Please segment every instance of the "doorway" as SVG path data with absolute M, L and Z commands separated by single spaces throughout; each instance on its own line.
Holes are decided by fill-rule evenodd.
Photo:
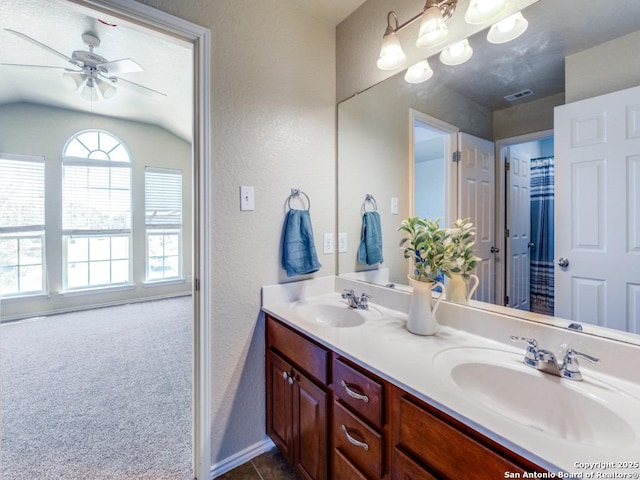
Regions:
M 201 295 L 201 287 L 209 288 L 209 261 L 207 252 L 211 251 L 209 232 L 210 217 L 206 208 L 210 191 L 209 174 L 210 155 L 209 148 L 210 101 L 209 34 L 208 30 L 136 2 L 125 3 L 115 0 L 69 0 L 58 4 L 94 19 L 98 18 L 108 24 L 125 26 L 132 29 L 145 30 L 153 35 L 192 44 L 193 104 L 192 113 L 193 191 L 192 198 L 194 209 L 191 215 L 193 222 L 193 254 L 189 260 L 192 264 L 193 294 L 192 320 L 193 334 L 192 346 L 193 370 L 189 376 L 193 377 L 192 398 L 193 409 L 192 422 L 192 455 L 193 475 L 198 478 L 208 478 L 210 474 L 210 415 L 209 411 L 210 399 L 210 366 L 209 337 L 210 302 L 207 295 Z M 99 474 L 92 477 L 99 478 Z
M 553 269 L 554 247 L 554 146 L 552 131 L 546 131 L 499 141 L 497 145 L 503 175 L 500 180 L 503 194 L 500 216 L 504 231 L 504 270 L 502 274 L 504 281 L 504 305 L 521 310 L 550 315 L 554 315 L 554 273 Z

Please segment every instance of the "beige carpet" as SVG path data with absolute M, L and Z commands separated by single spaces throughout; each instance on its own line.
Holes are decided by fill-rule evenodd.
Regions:
M 1 411 L 2 415 L 0 446 L 0 476 L 3 480 L 78 479 L 112 480 L 131 479 L 191 479 L 191 401 L 192 297 L 133 304 L 26 320 L 0 326 Z

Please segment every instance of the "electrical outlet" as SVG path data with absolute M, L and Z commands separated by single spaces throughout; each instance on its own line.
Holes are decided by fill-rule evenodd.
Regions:
M 254 187 L 252 186 L 240 186 L 240 211 L 251 211 L 255 210 Z
M 348 246 L 348 237 L 346 232 L 341 232 L 343 233 L 339 233 L 338 237 L 339 247 L 339 253 L 343 253 L 347 252 Z
M 323 250 L 324 254 L 333 254 L 334 252 L 334 241 L 333 234 L 331 233 L 325 233 L 324 236 Z

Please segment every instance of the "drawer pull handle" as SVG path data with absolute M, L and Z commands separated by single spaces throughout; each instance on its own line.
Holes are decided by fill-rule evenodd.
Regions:
M 362 447 L 365 451 L 369 451 L 369 447 L 367 443 L 359 441 L 352 436 L 350 434 L 347 428 L 344 424 L 341 425 L 343 432 L 344 432 L 347 439 L 351 444 L 358 447 Z
M 369 397 L 365 395 L 360 394 L 349 388 L 348 384 L 343 380 L 342 379 L 341 384 L 344 388 L 349 396 L 355 399 L 361 400 L 365 403 L 369 403 Z

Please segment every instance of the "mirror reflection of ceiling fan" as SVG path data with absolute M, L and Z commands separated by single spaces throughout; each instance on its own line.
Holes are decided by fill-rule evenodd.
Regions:
M 70 57 L 20 32 L 9 29 L 4 30 L 66 60 L 71 64 L 72 68 L 55 66 L 1 63 L 0 65 L 12 67 L 42 68 L 64 70 L 63 76 L 81 95 L 86 100 L 95 101 L 112 98 L 117 92 L 116 85 L 121 85 L 143 94 L 166 96 L 164 93 L 114 75 L 115 74 L 130 73 L 143 71 L 142 67 L 132 59 L 128 58 L 113 61 L 109 61 L 103 57 L 94 53 L 94 49 L 100 46 L 100 39 L 91 33 L 84 33 L 82 37 L 83 41 L 88 47 L 89 51 L 79 50 L 73 51 Z

